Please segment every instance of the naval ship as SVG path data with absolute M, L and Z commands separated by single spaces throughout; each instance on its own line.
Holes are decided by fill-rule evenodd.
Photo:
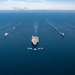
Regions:
M 32 37 L 31 41 L 34 46 L 38 44 L 39 40 L 39 37 L 35 36 L 32 36 Z

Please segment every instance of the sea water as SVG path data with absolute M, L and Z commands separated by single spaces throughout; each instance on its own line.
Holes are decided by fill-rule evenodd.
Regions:
M 33 12 L 35 11 L 29 12 L 24 12 L 26 11 L 21 12 L 15 11 L 17 12 L 12 12 L 6 11 L 8 12 L 3 11 L 5 12 L 0 12 L 0 28 L 2 27 L 4 28 L 0 29 L 0 75 L 75 75 L 75 12 L 55 12 L 49 12 L 51 11 L 45 12 Z M 39 36 L 39 42 L 36 48 L 43 48 L 42 50 L 38 50 L 34 51 L 33 49 L 31 50 L 28 49 L 28 47 L 31 48 L 33 48 L 33 44 L 32 46 L 31 41 L 32 35 L 35 35 L 35 30 L 37 33 L 38 38 Z M 60 32 L 64 32 L 65 36 L 63 37 L 50 25 L 46 22 L 46 18 L 52 25 L 53 23 L 53 26 L 58 28 Z M 38 27 L 37 32 L 34 28 L 34 24 L 37 23 L 38 23 Z M 6 37 L 4 37 L 4 33 L 6 32 L 9 32 L 9 35 Z M 21 22 L 22 23 L 18 26 L 16 25 Z M 12 29 L 13 27 L 17 27 L 13 30 Z M 10 25 L 7 25 L 8 24 Z M 6 25 L 8 26 L 5 26 Z

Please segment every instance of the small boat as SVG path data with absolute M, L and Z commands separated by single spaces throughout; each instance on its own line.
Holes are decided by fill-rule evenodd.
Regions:
M 56 30 L 57 30 L 56 26 L 55 29 Z
M 39 37 L 36 36 L 32 36 L 32 37 L 31 41 L 33 45 L 37 45 L 39 41 Z
M 37 49 L 36 48 L 32 49 L 36 51 Z
M 5 32 L 4 36 L 6 36 L 4 37 L 8 36 L 9 33 Z
M 16 27 L 13 27 L 14 30 Z

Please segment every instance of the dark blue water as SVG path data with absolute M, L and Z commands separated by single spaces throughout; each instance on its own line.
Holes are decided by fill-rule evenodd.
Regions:
M 8 26 L 1 29 L 0 30 L 0 75 L 75 75 L 75 13 L 73 12 L 0 12 L 0 28 L 6 25 L 6 24 L 10 24 Z M 32 47 L 31 40 L 32 35 L 36 34 L 35 33 L 34 29 L 34 25 L 37 21 L 38 23 L 37 37 L 38 35 L 40 40 L 40 41 L 37 47 L 43 47 L 43 50 L 39 50 L 35 51 L 33 50 L 29 50 L 26 48 L 31 47 Z M 49 23 L 50 22 L 62 32 L 66 33 L 65 34 L 65 36 L 63 37 L 47 23 L 45 19 L 48 19 Z M 17 26 L 16 25 L 21 22 L 22 22 L 16 29 L 12 31 L 11 30 L 13 26 Z M 9 34 L 7 37 L 4 37 L 4 33 L 11 31 Z

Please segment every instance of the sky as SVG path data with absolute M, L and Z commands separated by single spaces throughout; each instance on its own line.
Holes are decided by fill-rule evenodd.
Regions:
M 75 0 L 0 0 L 0 10 L 75 10 Z

